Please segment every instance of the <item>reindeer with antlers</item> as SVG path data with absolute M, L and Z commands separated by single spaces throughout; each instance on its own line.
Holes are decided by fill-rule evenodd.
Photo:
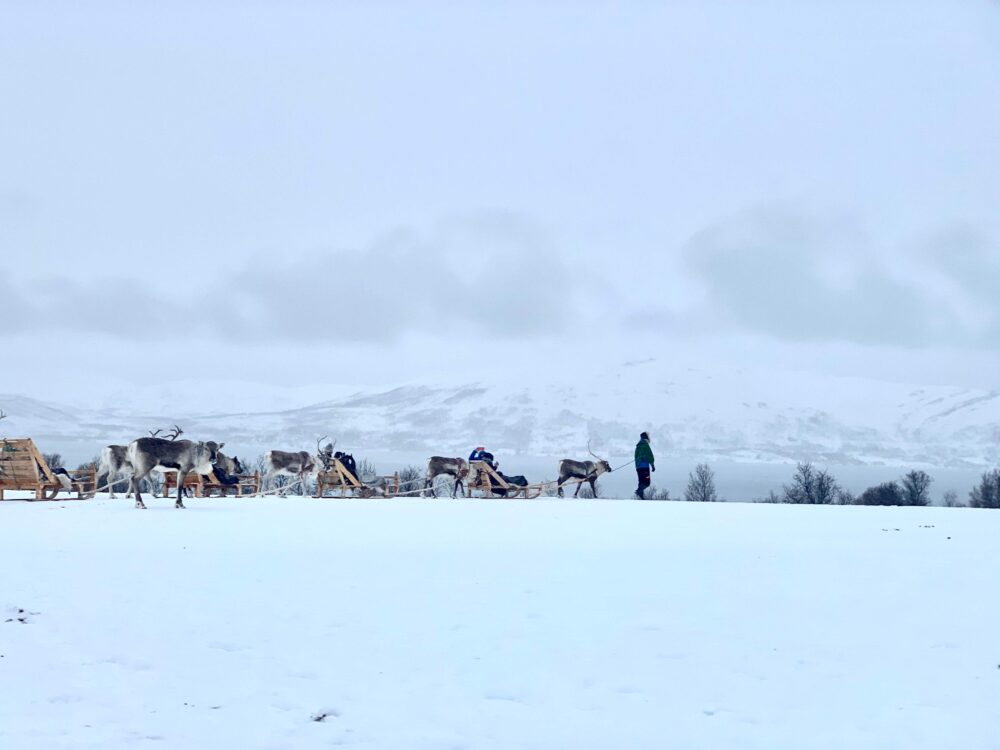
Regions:
M 270 489 L 273 483 L 274 477 L 281 475 L 295 477 L 297 482 L 305 494 L 305 480 L 311 475 L 315 475 L 322 471 L 328 471 L 331 466 L 336 441 L 321 448 L 320 443 L 326 436 L 316 440 L 317 453 L 313 455 L 306 451 L 288 452 L 277 450 L 271 450 L 266 453 L 264 462 L 265 472 L 262 482 L 262 486 L 265 490 Z M 279 494 L 285 495 L 291 485 L 282 489 Z
M 104 484 L 109 490 L 111 499 L 115 498 L 114 486 L 118 481 L 131 477 L 134 470 L 127 458 L 127 445 L 107 445 L 102 450 L 98 470 L 98 476 L 107 476 Z M 175 441 L 184 431 L 175 423 L 173 430 L 162 438 L 159 438 L 162 428 L 148 431 L 150 438 L 164 439 Z M 126 497 L 131 496 L 131 487 L 127 491 Z
M 139 490 L 139 482 L 152 471 L 176 471 L 178 476 L 175 508 L 184 508 L 182 497 L 184 480 L 191 471 L 201 474 L 210 474 L 218 461 L 218 454 L 224 443 L 215 443 L 214 441 L 198 442 L 177 439 L 183 432 L 176 424 L 173 433 L 168 433 L 169 439 L 152 436 L 138 439 L 129 444 L 126 451 L 126 460 L 132 467 L 130 490 L 135 498 L 137 508 L 145 508 Z
M 571 479 L 579 480 L 573 497 L 577 497 L 581 487 L 585 482 L 590 484 L 594 497 L 597 497 L 596 480 L 601 474 L 610 473 L 612 469 L 608 461 L 597 456 L 592 450 L 588 440 L 588 451 L 594 460 L 578 461 L 571 459 L 564 459 L 559 462 L 558 496 L 563 497 L 563 484 Z

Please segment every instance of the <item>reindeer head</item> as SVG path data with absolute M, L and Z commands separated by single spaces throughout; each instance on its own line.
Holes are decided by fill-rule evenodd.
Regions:
M 224 445 L 224 443 L 216 443 L 213 441 L 207 441 L 201 444 L 205 449 L 210 464 L 215 467 L 219 460 L 219 452 Z
M 220 451 L 218 454 L 217 466 L 223 470 L 228 475 L 244 475 L 244 468 L 238 457 L 231 457 L 227 456 Z
M 324 446 L 320 448 L 320 443 L 328 436 L 324 436 L 316 440 L 317 451 L 316 455 L 323 467 L 323 471 L 329 471 L 332 465 L 336 440 L 332 443 L 328 443 Z
M 591 450 L 591 441 L 588 440 L 588 452 L 595 460 L 595 473 L 598 475 L 605 473 L 610 473 L 612 469 L 608 461 L 600 457 Z

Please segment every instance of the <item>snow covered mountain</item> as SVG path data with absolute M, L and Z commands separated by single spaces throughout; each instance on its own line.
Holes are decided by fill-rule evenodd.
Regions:
M 761 462 L 808 460 L 831 463 L 979 467 L 1000 463 L 1000 392 L 941 386 L 919 386 L 801 372 L 745 371 L 705 372 L 652 360 L 626 362 L 601 371 L 511 373 L 488 381 L 406 385 L 360 390 L 320 385 L 298 388 L 278 388 L 242 382 L 188 380 L 162 386 L 110 391 L 90 404 L 60 405 L 17 395 L 0 395 L 0 407 L 10 416 L 0 424 L 0 436 L 32 436 L 48 450 L 60 450 L 71 460 L 93 457 L 106 443 L 127 441 L 154 428 L 180 424 L 189 437 L 224 440 L 246 454 L 274 447 L 303 450 L 324 434 L 352 450 L 458 454 L 481 441 L 506 454 L 549 456 L 585 451 L 589 439 L 597 452 L 628 456 L 640 429 L 651 430 L 659 452 L 686 459 Z

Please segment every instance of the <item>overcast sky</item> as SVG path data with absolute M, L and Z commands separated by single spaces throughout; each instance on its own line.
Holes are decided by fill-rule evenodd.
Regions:
M 44 396 L 99 388 L 103 378 L 168 382 L 209 352 L 246 355 L 205 371 L 286 384 L 431 380 L 447 370 L 478 379 L 496 352 L 519 351 L 573 360 L 641 354 L 720 367 L 760 364 L 937 383 L 995 386 L 1000 365 L 1000 4 L 989 0 L 880 2 L 386 3 L 124 3 L 0 2 L 0 288 L 4 292 L 0 348 L 24 354 L 13 371 L 6 355 L 0 390 Z

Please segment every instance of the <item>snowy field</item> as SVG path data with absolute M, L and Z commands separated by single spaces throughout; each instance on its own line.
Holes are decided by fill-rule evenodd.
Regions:
M 268 500 L 190 500 L 186 512 L 155 498 L 143 513 L 126 501 L 0 503 L 0 746 L 6 750 L 69 748 L 326 748 L 339 745 L 386 749 L 645 748 L 1000 749 L 1000 567 L 997 563 L 1000 512 L 962 509 L 835 507 L 578 501 Z

